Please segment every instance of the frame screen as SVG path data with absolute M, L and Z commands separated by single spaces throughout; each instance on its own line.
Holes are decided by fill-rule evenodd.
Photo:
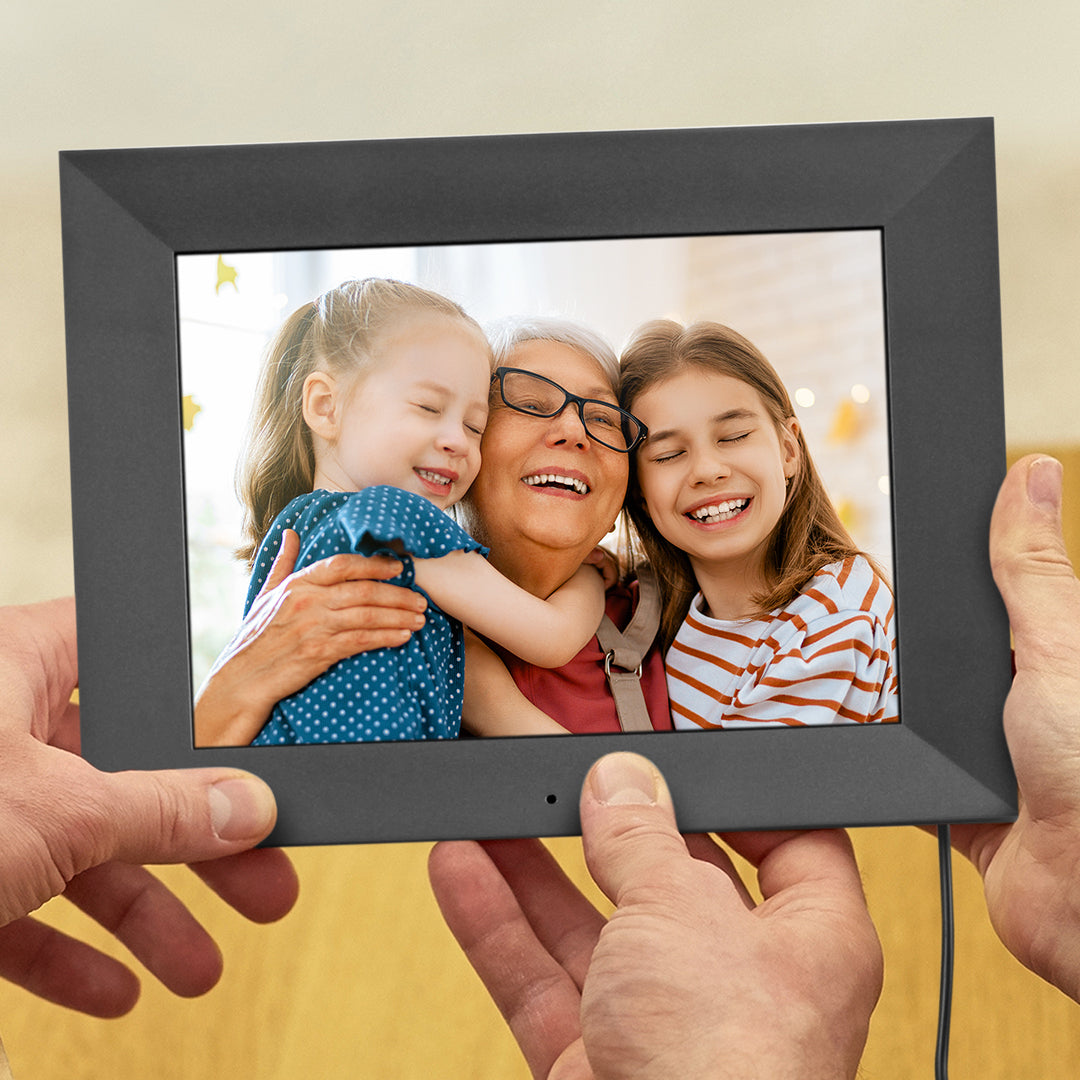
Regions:
M 577 791 L 591 761 L 611 749 L 634 749 L 652 758 L 670 781 L 682 828 L 693 831 L 1001 820 L 1015 815 L 1015 787 L 999 719 L 1009 680 L 1008 625 L 988 569 L 985 535 L 1004 460 L 992 122 L 971 120 L 63 153 L 61 167 L 83 749 L 93 763 L 112 769 L 224 764 L 251 769 L 274 786 L 280 821 L 267 843 L 295 844 L 577 833 Z M 343 280 L 370 275 L 400 277 L 451 296 L 483 323 L 501 316 L 563 315 L 593 326 L 618 346 L 645 318 L 712 319 L 732 326 L 760 346 L 787 385 L 815 461 L 845 525 L 889 575 L 894 588 L 900 723 L 803 728 L 196 749 L 192 728 L 192 695 L 239 620 L 247 573 L 230 555 L 238 539 L 232 477 L 261 351 L 283 315 Z

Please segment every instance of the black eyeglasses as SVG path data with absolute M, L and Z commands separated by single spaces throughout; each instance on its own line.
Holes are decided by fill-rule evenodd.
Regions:
M 630 453 L 647 435 L 647 428 L 630 413 L 608 402 L 574 396 L 552 380 L 525 370 L 500 366 L 494 373 L 492 381 L 498 380 L 501 398 L 504 404 L 515 411 L 540 418 L 551 418 L 561 413 L 568 404 L 575 405 L 584 429 L 590 438 L 604 446 L 622 453 Z

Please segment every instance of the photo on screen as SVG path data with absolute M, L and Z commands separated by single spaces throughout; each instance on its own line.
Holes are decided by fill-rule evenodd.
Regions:
M 891 584 L 892 545 L 883 288 L 880 229 L 363 249 L 180 255 L 177 262 L 185 495 L 193 689 L 202 688 L 240 624 L 252 574 L 239 556 L 243 514 L 236 484 L 261 364 L 277 329 L 290 312 L 344 282 L 371 277 L 406 281 L 453 299 L 487 329 L 537 317 L 566 320 L 596 332 L 618 352 L 642 322 L 663 317 L 687 325 L 706 320 L 728 326 L 753 342 L 775 368 L 790 397 L 802 433 L 837 518 Z M 837 660 L 836 632 L 822 633 L 820 621 L 800 638 L 775 644 L 773 655 L 802 648 L 831 655 L 827 676 L 851 668 L 853 680 L 875 659 L 877 688 L 851 687 L 827 707 L 808 708 L 806 695 L 835 687 L 807 660 L 805 685 L 766 689 L 787 669 L 761 662 L 761 649 L 747 651 L 743 676 L 726 697 L 716 689 L 717 675 L 707 671 L 705 685 L 690 666 L 682 682 L 694 711 L 687 710 L 673 694 L 675 729 L 880 721 L 897 719 L 891 590 L 882 587 L 878 648 L 871 650 L 837 613 L 850 646 Z M 307 736 L 312 741 L 363 741 L 367 725 L 341 723 Z M 602 542 L 625 568 L 629 536 L 622 526 Z M 372 731 L 369 739 L 414 737 L 425 729 L 402 724 Z M 753 632 L 771 639 L 790 619 L 753 621 Z M 589 717 L 553 716 L 570 730 L 600 730 Z M 673 653 L 670 678 L 680 680 L 678 657 L 696 653 L 692 644 Z M 195 746 L 240 744 L 214 740 L 195 727 Z M 359 690 L 347 708 L 360 714 L 370 708 Z

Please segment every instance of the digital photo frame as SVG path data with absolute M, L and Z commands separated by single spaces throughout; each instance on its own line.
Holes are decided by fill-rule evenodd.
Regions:
M 985 556 L 990 508 L 1005 470 L 992 121 L 962 120 L 486 137 L 343 143 L 68 152 L 60 160 L 83 748 L 91 762 L 108 769 L 235 765 L 264 776 L 279 799 L 279 824 L 267 842 L 285 845 L 577 833 L 577 794 L 588 765 L 612 748 L 644 752 L 666 773 L 684 830 L 716 830 L 1004 820 L 1016 815 L 1016 791 L 1000 722 L 1010 676 L 1007 621 Z M 183 291 L 202 261 L 272 260 L 286 281 L 313 264 L 378 266 L 392 252 L 469 253 L 490 261 L 518 249 L 533 283 L 560 275 L 535 270 L 542 249 L 566 272 L 598 247 L 620 252 L 601 266 L 667 266 L 654 245 L 691 253 L 702 315 L 723 318 L 731 289 L 713 302 L 704 270 L 732 247 L 789 249 L 803 244 L 848 247 L 872 258 L 870 337 L 859 388 L 881 404 L 875 444 L 885 510 L 876 523 L 896 592 L 900 723 L 884 725 L 273 747 L 195 747 L 191 716 L 199 675 L 196 641 L 201 608 L 192 549 L 195 460 L 183 406 L 197 362 L 200 317 Z M 642 319 L 671 314 L 662 273 L 645 281 L 635 272 L 623 283 Z M 777 298 L 760 289 L 732 325 L 758 340 L 781 371 L 782 359 L 741 321 L 757 319 L 767 335 Z M 626 310 L 553 300 L 621 335 Z M 459 258 L 434 259 L 436 284 L 452 295 L 466 278 Z M 845 407 L 822 430 L 842 429 L 834 457 L 844 460 Z M 312 295 L 285 296 L 270 274 L 269 296 L 299 303 Z M 490 303 L 523 303 L 502 293 Z

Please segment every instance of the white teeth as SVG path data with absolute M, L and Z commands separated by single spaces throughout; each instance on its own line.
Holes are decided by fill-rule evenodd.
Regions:
M 451 482 L 450 478 L 418 467 L 416 471 L 419 476 L 431 482 L 448 486 Z
M 749 499 L 728 500 L 717 504 L 700 507 L 687 515 L 693 519 L 701 522 L 711 524 L 723 520 L 727 520 L 743 510 L 749 504 Z
M 530 486 L 540 486 L 554 483 L 571 489 L 581 494 L 587 494 L 589 490 L 588 486 L 585 482 L 578 479 L 557 474 L 535 474 L 524 478 L 525 483 Z

